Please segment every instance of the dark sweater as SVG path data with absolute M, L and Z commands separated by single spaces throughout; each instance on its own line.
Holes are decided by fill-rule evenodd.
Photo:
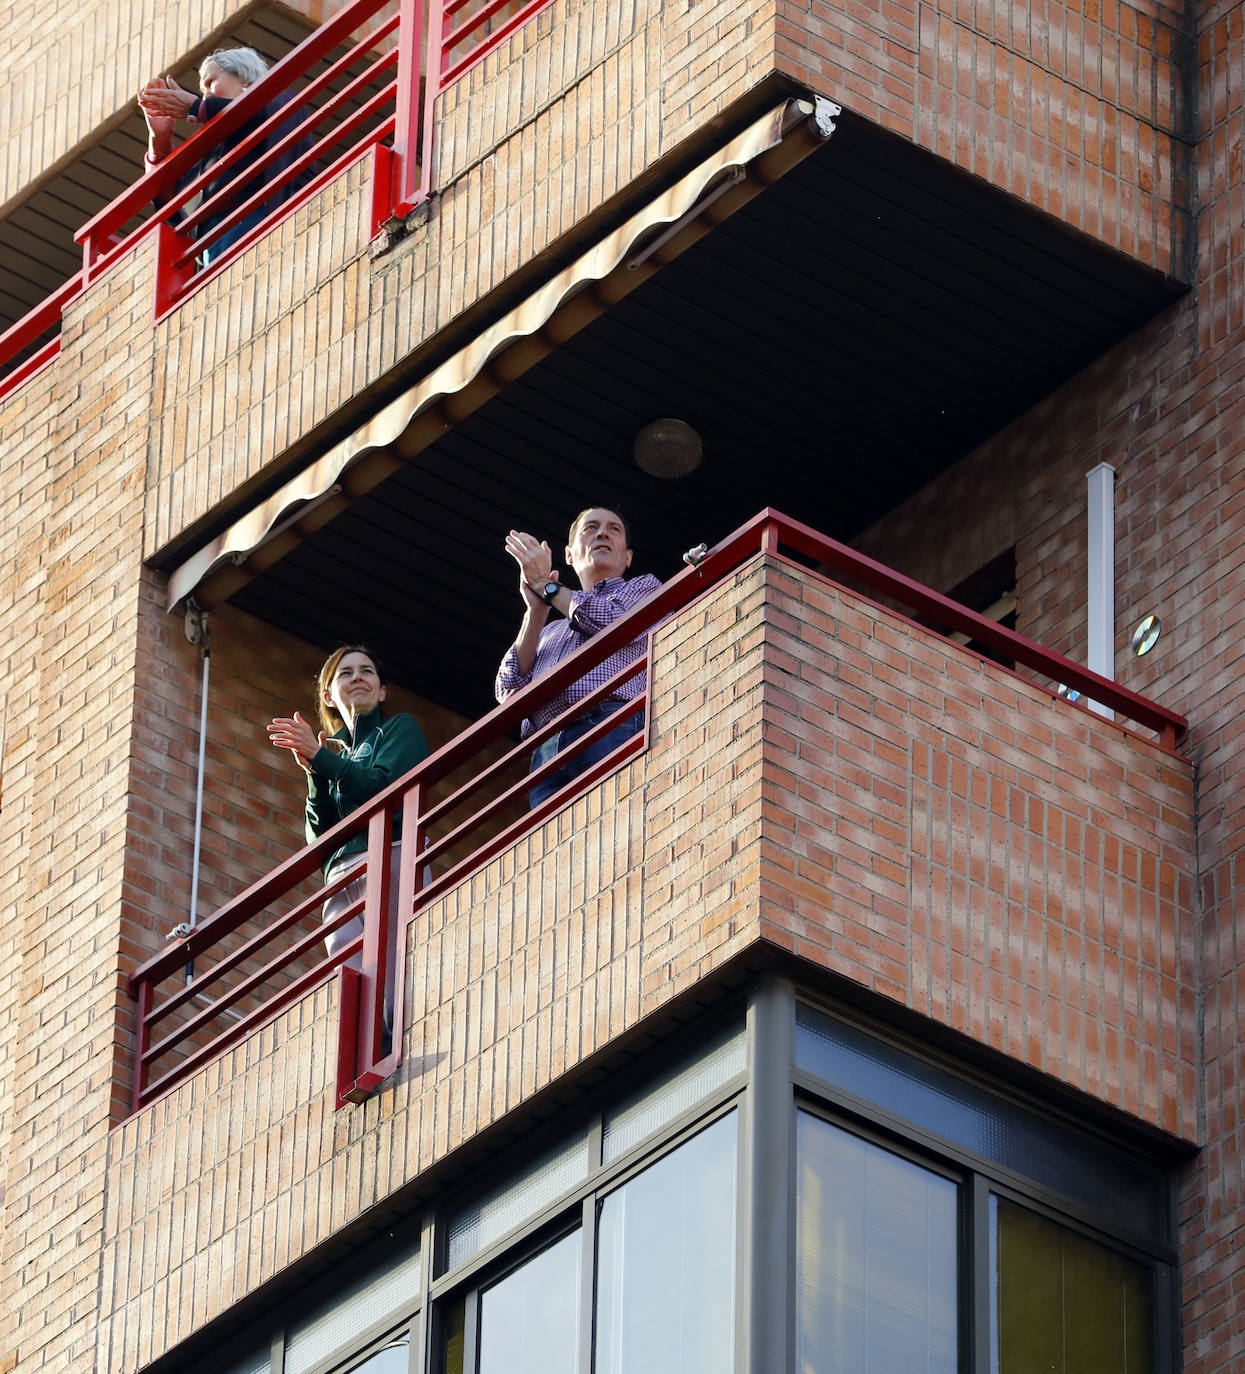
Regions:
M 306 832 L 308 841 L 315 839 L 427 757 L 428 748 L 421 730 L 412 715 L 400 714 L 385 718 L 380 707 L 357 720 L 354 738 L 345 726 L 333 736 L 348 746 L 342 754 L 322 745 L 313 757 L 306 806 Z M 338 859 L 364 853 L 367 847 L 366 827 L 325 860 L 325 872 Z M 400 835 L 401 812 L 394 819 L 394 839 Z

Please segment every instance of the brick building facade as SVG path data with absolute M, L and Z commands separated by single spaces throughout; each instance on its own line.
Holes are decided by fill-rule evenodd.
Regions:
M 930 1218 L 949 1179 L 953 1294 L 923 1288 L 920 1346 L 934 1368 L 1245 1372 L 1240 994 L 1239 592 L 1245 555 L 1243 170 L 1245 30 L 1239 5 L 637 4 L 552 0 L 449 86 L 434 107 L 429 202 L 376 238 L 373 161 L 357 160 L 169 309 L 158 310 L 158 240 L 142 235 L 65 304 L 56 354 L 0 400 L 6 684 L 0 703 L 4 919 L 0 924 L 1 1370 L 423 1370 L 833 1368 L 824 1236 L 827 1131 L 919 1178 Z M 433 748 L 451 744 L 488 708 L 488 674 L 520 618 L 502 538 L 511 520 L 557 542 L 584 501 L 621 498 L 636 525 L 637 566 L 671 577 L 682 549 L 773 504 L 943 594 L 1007 562 L 1019 633 L 1079 665 L 1087 662 L 1087 473 L 1113 467 L 1115 679 L 1188 720 L 1178 747 L 1053 693 L 1057 674 L 991 661 L 895 608 L 889 593 L 773 548 L 714 581 L 654 632 L 644 750 L 415 912 L 407 932 L 400 1066 L 365 1100 L 334 1110 L 341 986 L 332 976 L 135 1112 L 132 977 L 180 921 L 203 919 L 289 858 L 301 840 L 302 781 L 265 741 L 263 722 L 308 697 L 323 652 L 352 631 L 394 646 L 394 704 L 417 715 Z M 133 113 L 133 93 L 153 72 L 188 69 L 278 6 L 80 3 L 53 18 L 19 5 L 0 24 L 7 70 L 0 250 L 14 253 L 44 195 Z M 627 1315 L 643 1299 L 609 1265 L 637 1241 L 613 1215 L 682 1158 L 691 1220 L 667 1223 L 693 1254 L 729 1256 L 728 1275 L 681 1279 L 708 1316 L 655 1356 Z M 707 437 L 703 468 L 674 482 L 638 472 L 629 457 L 645 353 Z M 493 1346 L 505 1294 L 575 1245 L 570 1359 Z M 1054 1253 L 1090 1295 L 1121 1294 L 1123 1316 L 1093 1345 L 1073 1292 L 1045 1288 Z M 780 132 L 749 149 L 745 189 L 697 175 L 768 116 Z M 492 330 L 507 343 L 429 399 L 417 390 Z M 839 124 L 775 167 L 799 114 L 821 99 Z M 879 447 L 889 405 L 929 440 L 917 457 Z M 210 666 L 187 630 L 182 587 L 210 612 Z M 754 387 L 748 403 L 713 364 L 726 335 Z M 302 475 L 339 452 L 351 454 L 328 486 L 290 498 Z M 574 286 L 530 329 L 523 313 L 562 272 Z M 1151 613 L 1163 622 L 1155 650 L 1134 656 L 1131 629 Z M 263 540 L 228 542 L 264 501 L 274 511 Z M 313 26 L 338 7 L 280 7 L 283 24 Z M 795 188 L 835 208 L 802 227 Z M 616 239 L 620 249 L 595 278 L 575 266 Z M 769 320 L 790 343 L 778 358 L 759 343 Z M 824 232 L 828 268 L 794 249 Z M 714 448 L 714 408 L 739 418 Z M 1028 1284 L 1043 1300 L 1037 1320 L 1015 1297 Z M 925 1090 L 956 1109 L 923 1116 Z

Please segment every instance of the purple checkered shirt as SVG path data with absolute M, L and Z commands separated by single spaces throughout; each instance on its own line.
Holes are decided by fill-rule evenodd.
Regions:
M 650 573 L 633 578 L 609 578 L 597 583 L 590 591 L 570 591 L 573 603 L 570 617 L 547 624 L 541 632 L 532 671 L 525 675 L 519 671 L 516 646 L 511 646 L 501 664 L 495 683 L 495 694 L 499 703 L 573 653 L 586 639 L 626 613 L 662 586 Z M 643 653 L 643 636 L 618 650 L 524 720 L 521 733 L 524 738 L 596 689 L 622 668 L 634 662 Z M 616 696 L 630 700 L 644 691 L 645 673 L 639 673 L 617 689 Z

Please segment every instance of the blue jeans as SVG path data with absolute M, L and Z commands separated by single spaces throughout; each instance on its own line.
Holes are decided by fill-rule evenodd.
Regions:
M 221 256 L 241 238 L 262 221 L 269 212 L 270 207 L 262 206 L 229 231 L 198 254 L 200 269 L 205 269 Z
M 529 794 L 529 806 L 534 808 L 571 780 L 577 777 L 643 728 L 643 712 L 637 712 L 533 787 Z M 550 737 L 533 752 L 530 768 L 534 770 L 586 733 L 594 726 L 627 703 L 617 700 L 608 700 L 588 710 L 572 723 Z

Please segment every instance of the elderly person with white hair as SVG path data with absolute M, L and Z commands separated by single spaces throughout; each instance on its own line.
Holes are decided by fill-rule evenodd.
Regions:
M 268 69 L 266 61 L 251 48 L 237 48 L 218 51 L 205 58 L 199 69 L 200 97 L 185 89 L 170 74 L 151 79 L 139 94 L 138 102 L 147 124 L 150 139 L 144 162 L 151 167 L 172 153 L 176 124 L 180 118 L 192 124 L 206 125 L 230 103 L 263 77 Z M 239 223 L 203 250 L 199 259 L 205 267 L 310 180 L 310 168 L 288 182 Z M 260 175 L 238 186 L 223 207 L 207 217 L 197 228 L 197 236 L 206 236 L 224 217 L 288 167 L 311 144 L 308 137 L 269 164 Z M 279 92 L 256 116 L 222 139 L 182 183 L 207 170 L 269 118 L 292 101 L 290 92 Z M 226 169 L 204 189 L 205 198 L 244 178 L 249 159 L 243 161 Z M 267 133 L 253 152 L 257 158 L 280 141 L 303 115 L 299 114 Z

